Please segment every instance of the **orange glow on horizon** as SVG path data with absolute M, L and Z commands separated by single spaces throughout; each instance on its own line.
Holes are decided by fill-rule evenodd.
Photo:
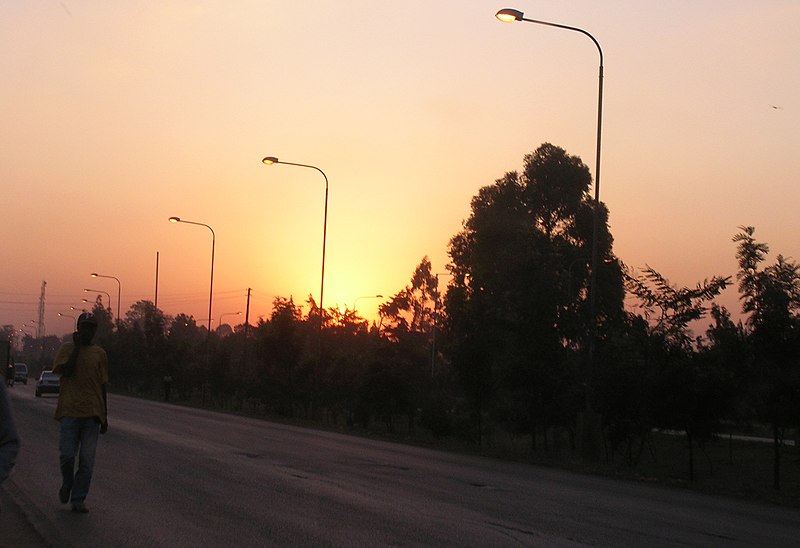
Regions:
M 0 90 L 4 129 L 0 145 L 4 185 L 4 257 L 11 267 L 0 270 L 0 323 L 17 326 L 37 315 L 41 282 L 47 281 L 45 321 L 48 334 L 69 332 L 69 306 L 80 306 L 87 273 L 113 273 L 121 282 L 121 315 L 139 300 L 155 300 L 169 316 L 184 313 L 207 322 L 211 242 L 206 233 L 169 227 L 163 221 L 176 212 L 212 225 L 216 240 L 212 318 L 247 307 L 247 288 L 251 288 L 250 321 L 270 315 L 275 297 L 291 298 L 308 313 L 307 296 L 319 300 L 325 195 L 318 175 L 307 170 L 264 165 L 282 158 L 310 162 L 323 170 L 329 183 L 324 307 L 350 308 L 361 295 L 385 295 L 358 301 L 358 313 L 377 320 L 377 307 L 406 286 L 423 256 L 429 256 L 435 272 L 445 272 L 449 240 L 460 231 L 477 191 L 522 166 L 524 156 L 546 141 L 561 147 L 594 170 L 597 105 L 597 54 L 584 38 L 534 25 L 500 25 L 486 5 L 445 0 L 448 20 L 419 17 L 430 10 L 429 2 L 414 0 L 389 7 L 356 0 L 310 11 L 298 26 L 291 3 L 179 2 L 163 3 L 86 3 L 68 15 L 58 3 L 7 2 L 0 23 L 4 80 L 15 83 Z M 796 215 L 800 109 L 793 107 L 800 84 L 798 63 L 800 4 L 694 2 L 692 16 L 654 4 L 634 11 L 624 2 L 599 9 L 592 0 L 538 3 L 534 17 L 588 29 L 604 47 L 605 66 L 601 200 L 608 206 L 615 255 L 632 268 L 649 264 L 680 287 L 737 271 L 732 235 L 740 224 L 753 225 L 775 255 L 799 257 L 800 221 Z M 721 299 L 733 313 L 740 309 L 734 286 Z M 110 304 L 116 316 L 117 285 L 105 279 Z M 747 27 L 748 41 L 730 41 L 730 31 Z

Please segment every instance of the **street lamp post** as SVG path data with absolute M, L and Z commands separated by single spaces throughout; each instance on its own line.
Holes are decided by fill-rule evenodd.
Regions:
M 105 294 L 108 300 L 109 306 L 108 304 L 109 311 L 109 315 L 111 312 L 111 298 L 109 293 L 105 291 L 101 290 L 84 288 L 84 292 L 89 292 L 100 293 Z M 83 301 L 89 303 L 89 301 L 85 299 Z
M 208 333 L 209 339 L 211 334 L 212 320 L 212 306 L 213 290 L 214 268 L 215 246 L 215 232 L 209 225 L 202 223 L 184 220 L 176 216 L 172 216 L 168 220 L 173 223 L 183 223 L 201 226 L 208 228 L 212 235 L 211 269 L 208 316 Z
M 120 315 L 121 290 L 121 284 L 119 279 L 113 276 L 108 275 L 104 275 L 96 273 L 91 273 L 91 278 L 106 278 L 113 279 L 117 282 L 118 286 L 117 312 L 116 318 L 118 327 L 119 329 Z M 110 296 L 109 299 L 110 302 Z
M 222 319 L 227 315 L 240 315 L 243 313 L 240 311 L 236 312 L 230 313 L 225 313 L 221 314 L 218 323 L 218 330 L 222 323 Z
M 602 48 L 597 40 L 588 32 L 580 28 L 561 24 L 525 18 L 522 11 L 510 8 L 504 8 L 496 13 L 496 18 L 503 22 L 523 21 L 577 32 L 587 36 L 596 46 L 599 56 L 598 89 L 596 140 L 595 187 L 594 197 L 590 279 L 589 286 L 589 308 L 590 318 L 587 365 L 587 391 L 590 390 L 591 384 L 590 380 L 593 373 L 597 322 L 596 306 L 598 258 L 598 242 L 600 207 L 600 177 L 601 155 L 602 119 L 604 65 Z M 591 408 L 591 396 L 587 394 L 585 421 L 599 422 Z M 599 447 L 590 449 L 591 452 L 599 452 Z
M 379 298 L 383 298 L 383 294 L 378 294 L 376 295 L 365 295 L 357 297 L 354 301 L 352 310 L 355 312 L 356 310 L 356 305 L 359 300 L 364 299 Z
M 65 317 L 70 318 L 73 320 L 73 324 L 76 320 L 75 316 L 64 314 L 59 312 L 58 315 L 60 317 Z
M 323 233 L 322 256 L 321 279 L 319 310 L 319 329 L 322 330 L 323 316 L 323 302 L 324 286 L 325 264 L 326 239 L 327 225 L 328 199 L 329 182 L 325 173 L 318 167 L 311 165 L 296 163 L 281 161 L 276 157 L 269 156 L 262 159 L 262 163 L 266 165 L 281 164 L 313 169 L 321 173 L 325 181 L 325 193 L 324 210 Z

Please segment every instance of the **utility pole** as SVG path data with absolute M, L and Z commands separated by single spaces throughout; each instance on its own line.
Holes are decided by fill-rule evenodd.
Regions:
M 243 352 L 243 370 L 240 374 L 240 380 L 245 377 L 243 376 L 250 371 L 249 366 L 249 314 L 250 306 L 251 288 L 247 288 L 247 297 L 245 317 Z
M 42 281 L 41 290 L 40 296 L 38 314 L 37 333 L 37 338 L 42 339 L 45 335 L 45 325 L 44 321 L 45 313 L 45 297 L 46 281 Z
M 249 314 L 250 304 L 251 288 L 247 288 L 247 300 L 246 307 L 245 326 L 244 330 L 245 338 L 245 342 L 247 339 L 249 328 Z
M 156 255 L 155 280 L 155 285 L 154 306 L 157 310 L 158 307 L 158 292 L 159 270 L 159 253 L 157 250 Z

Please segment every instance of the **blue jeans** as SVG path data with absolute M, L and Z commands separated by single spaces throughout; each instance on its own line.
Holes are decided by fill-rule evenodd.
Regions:
M 60 422 L 60 437 L 59 441 L 60 463 L 63 485 L 71 489 L 71 502 L 83 501 L 88 493 L 93 471 L 100 426 L 95 417 L 80 418 L 70 417 L 63 417 Z M 75 468 L 76 456 L 78 460 L 77 472 Z

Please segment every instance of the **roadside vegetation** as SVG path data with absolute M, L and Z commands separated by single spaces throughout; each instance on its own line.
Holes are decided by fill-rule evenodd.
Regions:
M 521 172 L 511 171 L 473 197 L 471 215 L 450 241 L 448 275 L 434 274 L 426 256 L 414 270 L 408 285 L 380 304 L 380 321 L 369 323 L 354 310 L 318 309 L 312 296 L 297 304 L 291 296 L 274 299 L 271 315 L 254 325 L 221 326 L 211 333 L 188 315 L 167 316 L 148 301 L 136 302 L 117 323 L 99 297 L 93 309 L 101 321 L 96 341 L 109 351 L 113 391 L 161 399 L 168 388 L 171 402 L 201 406 L 500 457 L 669 484 L 800 506 L 800 316 L 800 277 L 797 264 L 780 255 L 770 263 L 768 244 L 757 241 L 754 227 L 741 226 L 730 242 L 740 268 L 730 275 L 713 275 L 689 288 L 672 285 L 664 275 L 646 265 L 634 270 L 615 255 L 605 204 L 594 205 L 589 168 L 561 148 L 546 143 L 524 158 Z M 55 336 L 41 340 L 25 335 L 21 358 L 36 370 L 48 367 L 60 342 Z M 713 301 L 722 290 L 737 283 L 743 320 L 734 322 L 731 312 Z M 598 417 L 598 453 L 588 458 L 581 426 L 592 413 Z M 591 287 L 592 239 L 597 237 L 598 264 L 595 287 Z M 690 325 L 707 324 L 704 334 L 692 333 Z M 740 435 L 766 438 L 768 442 L 739 440 Z M 5 337 L 14 340 L 13 327 L 5 326 Z

